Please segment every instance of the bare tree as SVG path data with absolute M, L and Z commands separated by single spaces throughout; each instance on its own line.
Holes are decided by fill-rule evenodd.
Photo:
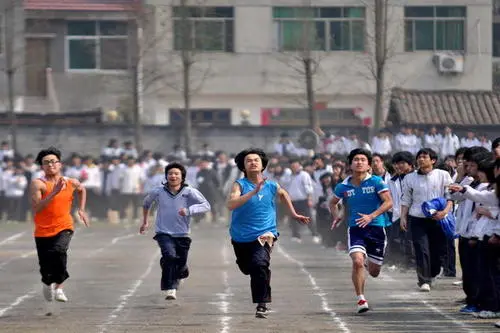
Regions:
M 373 2 L 367 2 L 361 0 L 368 10 L 368 14 L 373 18 L 373 30 L 370 26 L 366 29 L 367 39 L 367 49 L 368 58 L 366 59 L 368 71 L 368 79 L 374 80 L 376 85 L 375 100 L 375 107 L 373 127 L 373 133 L 377 133 L 383 124 L 385 98 L 390 89 L 387 83 L 387 70 L 397 53 L 397 44 L 402 36 L 404 25 L 391 18 L 390 9 L 391 4 L 389 0 L 373 0 Z
M 1 29 L 3 33 L 0 42 L 2 38 L 5 44 L 4 50 L 5 60 L 2 70 L 6 74 L 7 84 L 7 91 L 9 122 L 9 132 L 11 144 L 11 148 L 17 152 L 17 119 L 15 111 L 15 78 L 17 70 L 24 65 L 24 58 L 19 50 L 23 43 L 19 43 L 18 39 L 22 36 L 22 30 L 19 29 L 24 25 L 18 23 L 24 19 L 20 15 L 23 4 L 23 0 L 7 0 L 0 4 Z
M 320 124 L 318 112 L 316 108 L 316 102 L 315 95 L 317 91 L 324 88 L 318 89 L 315 85 L 315 77 L 321 73 L 321 62 L 326 53 L 321 53 L 321 46 L 326 42 L 317 35 L 314 19 L 313 8 L 310 0 L 304 0 L 304 6 L 298 15 L 298 20 L 294 21 L 295 33 L 291 40 L 286 42 L 279 40 L 277 60 L 290 70 L 287 74 L 291 80 L 287 80 L 288 82 L 297 83 L 301 89 L 305 89 L 303 97 L 299 97 L 296 101 L 306 107 L 308 111 L 309 125 L 311 129 L 316 130 L 320 128 Z

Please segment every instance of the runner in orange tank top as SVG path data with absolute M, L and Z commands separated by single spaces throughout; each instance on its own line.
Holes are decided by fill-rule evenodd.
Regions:
M 43 286 L 43 293 L 46 301 L 50 302 L 54 300 L 64 302 L 68 300 L 62 289 L 62 284 L 69 276 L 67 269 L 67 252 L 73 232 L 73 220 L 71 214 L 73 195 L 76 189 L 79 195 L 79 216 L 85 225 L 88 226 L 88 218 L 85 212 L 86 194 L 85 189 L 77 179 L 63 177 L 61 173 L 61 152 L 57 149 L 52 147 L 41 151 L 37 154 L 36 162 L 41 165 L 44 172 L 44 177 L 33 180 L 31 184 L 31 200 L 34 219 L 34 234 Z

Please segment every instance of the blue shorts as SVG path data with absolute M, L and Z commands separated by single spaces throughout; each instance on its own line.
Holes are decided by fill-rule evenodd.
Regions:
M 349 254 L 360 252 L 365 254 L 368 258 L 368 260 L 378 265 L 382 265 L 384 257 L 386 245 L 387 243 L 385 230 L 383 227 L 375 226 L 369 226 L 362 228 L 355 226 L 348 228 L 348 242 Z

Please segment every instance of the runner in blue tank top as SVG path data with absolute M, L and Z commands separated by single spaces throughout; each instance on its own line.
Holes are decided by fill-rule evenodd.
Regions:
M 309 217 L 298 215 L 294 209 L 288 193 L 275 182 L 265 179 L 262 174 L 268 163 L 268 159 L 265 153 L 259 149 L 248 149 L 241 152 L 234 158 L 239 169 L 244 173 L 245 177 L 236 181 L 233 185 L 227 204 L 228 209 L 232 211 L 232 217 L 230 229 L 230 233 L 237 263 L 243 274 L 251 276 L 251 288 L 253 303 L 257 304 L 256 318 L 266 318 L 268 313 L 266 304 L 271 302 L 271 291 L 270 280 L 271 276 L 270 265 L 270 256 L 273 245 L 278 236 L 276 221 L 276 199 L 278 195 L 288 208 L 292 217 L 303 223 L 311 222 Z
M 381 266 L 383 262 L 386 241 L 385 228 L 389 222 L 386 212 L 392 208 L 392 199 L 388 187 L 381 178 L 370 174 L 369 172 L 373 154 L 364 149 L 355 149 L 350 152 L 348 159 L 352 172 L 352 176 L 336 186 L 330 205 L 331 212 L 335 219 L 331 228 L 337 227 L 339 223 L 337 203 L 342 199 L 346 212 L 346 223 L 348 223 L 348 239 L 349 253 L 352 260 L 352 279 L 357 297 L 357 312 L 362 313 L 368 311 L 369 307 L 364 295 L 365 275 L 364 269 L 366 256 L 368 260 L 368 272 L 373 277 L 377 277 L 380 273 Z

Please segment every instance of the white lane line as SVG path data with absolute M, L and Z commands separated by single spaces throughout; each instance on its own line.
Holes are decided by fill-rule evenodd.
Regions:
M 411 293 L 402 294 L 398 295 L 398 298 L 413 299 L 418 299 L 421 303 L 434 312 L 439 315 L 447 319 L 452 323 L 457 326 L 469 333 L 476 333 L 476 331 L 468 326 L 465 322 L 457 319 L 451 315 L 446 313 L 434 305 L 430 303 L 426 300 L 418 296 L 425 295 L 421 292 L 409 292 Z M 378 278 L 372 278 L 371 280 L 378 283 L 382 282 L 397 283 L 403 287 L 403 288 L 407 287 L 403 282 L 399 280 L 394 278 L 388 274 L 382 271 Z M 338 256 L 339 254 L 335 254 Z
M 331 309 L 327 299 L 326 294 L 322 288 L 316 283 L 316 279 L 314 277 L 305 267 L 304 263 L 294 258 L 285 251 L 280 244 L 277 248 L 278 252 L 283 256 L 289 261 L 295 264 L 299 267 L 303 274 L 307 276 L 310 284 L 315 292 L 315 295 L 321 299 L 322 307 L 323 311 L 328 314 L 337 325 L 342 332 L 347 333 L 351 332 L 344 321 Z
M 36 254 L 36 252 L 35 250 L 31 250 L 33 251 L 25 252 L 24 254 L 14 257 L 13 257 L 6 261 L 0 264 L 0 270 L 4 268 L 7 265 L 11 263 L 20 259 L 24 259 Z
M 4 308 L 0 309 L 0 317 L 3 317 L 5 314 L 7 312 L 19 305 L 26 300 L 34 297 L 36 293 L 36 290 L 34 289 L 19 297 L 13 302 L 8 306 Z
M 19 297 L 12 303 L 8 306 L 0 309 L 0 318 L 4 316 L 7 312 L 13 309 L 21 304 L 25 301 L 29 299 L 34 297 L 39 291 L 39 286 L 35 287 L 25 294 Z M 90 253 L 86 258 L 90 258 L 99 253 L 110 246 L 109 244 L 95 251 Z M 36 253 L 36 251 L 32 251 L 24 254 L 19 257 L 24 258 Z M 89 235 L 91 233 L 79 236 L 79 238 L 85 236 Z M 72 266 L 76 263 L 72 262 L 69 264 Z M 76 234 L 73 238 L 74 239 L 76 238 Z M 0 266 L 2 267 L 6 265 Z
M 120 236 L 116 237 L 112 239 L 110 243 L 103 247 L 90 252 L 89 251 L 88 258 L 96 255 L 102 252 L 107 249 L 113 245 L 114 245 L 120 241 L 132 238 L 138 235 L 136 234 L 126 234 L 128 235 Z
M 23 236 L 25 233 L 26 235 L 26 230 L 25 232 L 21 232 L 13 235 L 1 241 L 0 242 L 0 246 L 7 244 L 16 240 Z
M 229 271 L 225 270 L 222 272 L 222 276 L 224 288 L 224 292 L 217 294 L 219 301 L 217 304 L 219 308 L 223 315 L 219 319 L 221 326 L 220 333 L 230 333 L 230 323 L 232 318 L 229 314 L 230 303 L 229 300 L 232 295 L 233 295 L 229 284 L 229 277 L 228 272 Z M 228 248 L 226 243 L 222 250 L 222 254 L 223 262 L 225 267 L 229 266 L 230 262 L 228 258 Z
M 118 305 L 109 315 L 105 323 L 100 325 L 98 333 L 103 333 L 107 331 L 108 326 L 112 325 L 114 321 L 127 304 L 130 298 L 136 293 L 138 289 L 143 283 L 146 278 L 151 272 L 153 267 L 156 263 L 160 255 L 159 249 L 152 257 L 147 268 L 144 272 L 139 278 L 139 279 L 135 281 L 127 291 L 127 293 L 120 296 L 121 301 Z

